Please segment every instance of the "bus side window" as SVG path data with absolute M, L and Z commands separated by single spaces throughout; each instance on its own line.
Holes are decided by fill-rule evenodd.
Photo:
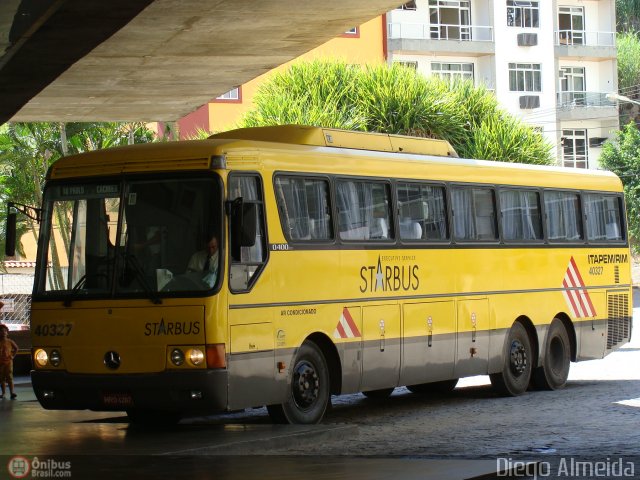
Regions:
M 542 223 L 542 218 L 540 204 L 540 196 L 538 192 L 527 190 L 508 189 L 500 192 L 500 202 L 502 233 L 505 241 L 528 241 L 543 240 Z
M 330 214 L 331 210 L 329 199 L 329 185 L 327 179 L 308 178 L 296 176 L 278 176 L 275 181 L 276 195 L 284 233 L 288 240 L 295 241 L 325 241 L 333 239 L 332 223 Z
M 597 194 L 584 194 L 585 205 L 587 240 L 595 242 L 619 241 L 623 240 L 623 236 L 621 206 L 619 197 L 613 195 Z
M 547 233 L 549 241 L 581 241 L 584 237 L 582 227 L 582 218 L 579 195 L 575 192 L 553 191 L 545 191 L 544 198 Z
M 421 240 L 440 241 L 449 239 L 446 216 L 445 189 L 441 186 L 435 186 L 417 183 L 399 183 L 397 187 L 399 206 L 399 231 L 401 240 Z
M 466 186 L 452 187 L 452 203 L 454 236 L 456 240 L 465 241 L 496 241 L 498 237 L 494 191 L 490 188 Z
M 240 247 L 240 258 L 231 257 L 230 272 L 230 288 L 234 291 L 248 291 L 265 264 L 267 251 L 266 244 L 264 210 L 262 186 L 257 175 L 251 174 L 233 174 L 229 177 L 228 200 L 232 201 L 238 198 L 242 198 L 245 204 L 255 204 L 257 209 L 256 222 L 256 240 L 254 246 Z
M 337 180 L 336 185 L 336 197 L 339 225 L 339 235 L 342 240 L 390 240 L 395 238 L 390 207 L 391 199 L 389 185 L 383 182 L 370 182 L 351 180 Z

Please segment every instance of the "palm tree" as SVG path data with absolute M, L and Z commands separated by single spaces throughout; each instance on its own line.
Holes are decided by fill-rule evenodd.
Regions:
M 0 127 L 0 220 L 6 221 L 6 202 L 11 201 L 38 207 L 42 204 L 42 195 L 46 174 L 50 165 L 61 156 L 120 145 L 153 141 L 153 133 L 142 123 L 45 123 L 10 123 Z M 68 212 L 58 207 L 54 213 L 65 250 L 68 251 L 69 243 Z M 21 214 L 17 229 L 18 238 L 23 234 L 29 232 L 37 238 L 37 222 Z M 52 235 L 51 256 L 52 263 L 59 266 L 56 239 Z M 50 279 L 52 282 L 61 281 L 62 277 Z M 4 248 L 1 249 L 0 259 L 4 257 Z

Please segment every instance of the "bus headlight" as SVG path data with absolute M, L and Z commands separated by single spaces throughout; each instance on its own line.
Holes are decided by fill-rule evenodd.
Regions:
M 172 363 L 176 366 L 180 366 L 184 363 L 185 357 L 184 353 L 181 349 L 177 348 L 173 349 L 170 356 L 171 360 Z
M 61 363 L 62 359 L 61 354 L 58 350 L 52 350 L 49 356 L 49 360 L 50 364 L 54 367 L 59 367 Z
M 194 366 L 198 366 L 202 364 L 203 364 L 205 357 L 204 353 L 201 349 L 197 348 L 194 348 L 189 351 L 189 357 L 190 361 Z
M 49 360 L 48 355 L 46 351 L 42 349 L 37 349 L 34 354 L 34 359 L 36 363 L 39 367 L 44 367 L 48 365 Z

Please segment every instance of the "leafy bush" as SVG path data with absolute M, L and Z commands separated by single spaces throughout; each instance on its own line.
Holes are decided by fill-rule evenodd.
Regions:
M 451 143 L 461 156 L 512 162 L 543 164 L 553 164 L 552 148 L 539 133 L 499 108 L 495 95 L 483 87 L 475 87 L 472 83 L 463 81 L 450 83 L 435 77 L 425 77 L 414 70 L 398 65 L 355 66 L 327 60 L 295 64 L 285 71 L 277 74 L 259 88 L 254 101 L 255 107 L 244 116 L 240 126 L 245 127 L 294 124 L 445 139 Z

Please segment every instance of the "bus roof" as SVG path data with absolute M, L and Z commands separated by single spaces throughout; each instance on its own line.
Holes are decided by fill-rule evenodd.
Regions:
M 51 179 L 150 172 L 172 172 L 214 169 L 221 167 L 214 160 L 223 155 L 227 157 L 227 168 L 311 172 L 330 174 L 409 178 L 464 182 L 469 181 L 484 183 L 545 186 L 551 188 L 575 188 L 616 191 L 622 191 L 621 181 L 612 172 L 459 158 L 447 141 L 384 134 L 356 132 L 292 125 L 280 126 L 239 129 L 213 135 L 207 140 L 201 140 L 131 145 L 66 157 L 54 162 L 47 177 Z
M 390 134 L 361 132 L 295 125 L 285 125 L 281 126 L 274 126 L 237 129 L 209 136 L 210 139 L 226 139 L 264 141 L 288 144 L 345 148 L 360 150 L 387 152 L 395 152 L 452 157 L 458 156 L 452 146 L 444 140 Z

